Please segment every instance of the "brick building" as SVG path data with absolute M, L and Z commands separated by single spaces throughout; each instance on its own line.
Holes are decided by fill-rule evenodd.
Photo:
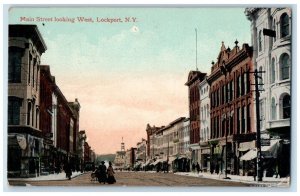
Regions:
M 244 151 L 253 147 L 255 138 L 254 126 L 254 122 L 253 118 L 254 114 L 253 96 L 251 84 L 253 84 L 254 80 L 248 72 L 253 70 L 252 57 L 253 49 L 244 43 L 241 49 L 238 45 L 237 40 L 232 50 L 228 46 L 227 50 L 223 42 L 216 63 L 212 62 L 211 73 L 208 77 L 207 80 L 210 85 L 210 107 L 211 136 L 209 141 L 211 148 L 210 171 L 217 173 L 224 172 L 225 170 L 226 156 L 227 158 L 227 171 L 233 174 L 239 174 L 240 170 L 245 172 L 246 166 L 243 162 L 239 162 L 239 157 L 243 155 Z
M 91 146 L 87 143 L 89 142 L 85 142 L 84 145 L 84 162 L 90 162 L 91 160 Z
M 204 79 L 206 75 L 206 73 L 202 73 L 199 71 L 190 71 L 188 77 L 188 81 L 184 84 L 189 87 L 189 107 L 190 129 L 190 147 L 192 151 L 191 159 L 192 163 L 200 162 L 201 155 L 199 141 L 200 143 L 200 100 L 199 85 Z
M 154 138 L 157 131 L 161 128 L 163 127 L 156 127 L 155 125 L 151 126 L 148 123 L 146 128 L 147 136 L 147 160 L 149 164 L 149 160 L 151 160 L 155 158 L 155 147 L 156 149 L 154 142 Z
M 42 172 L 50 172 L 48 173 L 54 172 L 55 159 L 55 155 L 54 136 L 53 127 L 56 125 L 53 123 L 57 121 L 52 118 L 55 118 L 54 114 L 53 101 L 53 94 L 56 87 L 55 80 L 54 76 L 51 75 L 50 68 L 48 65 L 40 65 L 40 129 L 42 130 L 44 150 L 42 158 Z

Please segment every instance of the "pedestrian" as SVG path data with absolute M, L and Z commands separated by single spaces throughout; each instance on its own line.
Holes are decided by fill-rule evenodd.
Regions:
M 106 166 L 103 164 L 105 163 L 103 160 L 96 171 L 96 175 L 99 183 L 103 183 L 102 182 L 105 184 L 107 180 L 106 171 Z
M 193 163 L 192 166 L 192 171 L 195 172 L 195 163 Z
M 198 162 L 197 161 L 195 168 L 196 167 L 197 172 L 199 175 L 200 167 L 200 166 Z
M 114 175 L 114 173 L 115 173 L 113 169 L 112 164 L 113 163 L 109 162 L 109 166 L 107 170 L 107 180 L 108 184 L 112 184 L 116 182 Z
M 64 165 L 64 170 L 66 174 L 66 179 L 67 177 L 70 181 L 71 180 L 72 172 L 71 166 L 69 162 L 67 160 L 66 163 Z

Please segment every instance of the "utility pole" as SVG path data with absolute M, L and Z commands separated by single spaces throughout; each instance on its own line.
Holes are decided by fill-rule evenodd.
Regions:
M 259 102 L 259 97 L 260 95 L 258 86 L 259 86 L 258 82 L 258 78 L 260 78 L 262 77 L 258 75 L 258 72 L 256 68 L 254 72 L 255 80 L 255 90 L 256 108 L 256 120 L 257 118 L 256 126 L 256 130 L 257 130 L 256 134 L 256 138 L 257 156 L 257 173 L 258 181 L 262 181 L 262 172 L 261 155 L 261 143 L 260 126 L 260 119 Z M 261 83 L 260 85 L 262 85 Z

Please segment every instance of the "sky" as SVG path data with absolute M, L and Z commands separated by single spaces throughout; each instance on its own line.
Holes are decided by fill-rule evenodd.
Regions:
M 81 104 L 80 117 L 80 130 L 86 130 L 88 142 L 97 154 L 115 153 L 121 146 L 122 136 L 125 143 L 125 148 L 135 147 L 137 142 L 146 137 L 146 128 L 147 124 L 158 126 L 167 125 L 174 120 L 180 117 L 188 117 L 188 87 L 184 85 L 187 80 L 189 71 L 196 69 L 196 36 L 195 29 L 197 29 L 197 66 L 200 72 L 210 73 L 211 62 L 216 61 L 223 41 L 226 47 L 232 48 L 237 38 L 240 47 L 243 43 L 251 44 L 250 23 L 244 14 L 244 8 L 183 7 L 171 8 L 161 7 L 144 8 L 66 7 L 19 7 L 11 8 L 9 12 L 9 24 L 36 24 L 47 46 L 47 51 L 41 56 L 41 64 L 50 66 L 51 74 L 56 77 L 56 82 L 68 101 L 74 101 L 76 97 Z M 92 18 L 93 22 L 79 22 L 77 17 Z M 96 22 L 102 19 L 107 21 L 107 17 L 116 21 L 120 18 L 122 22 Z M 37 21 L 37 17 L 53 19 L 51 21 Z M 21 17 L 32 18 L 33 21 L 21 21 Z M 55 21 L 55 18 L 63 18 L 69 22 Z M 69 21 L 74 18 L 74 22 Z M 125 18 L 130 18 L 127 22 Z

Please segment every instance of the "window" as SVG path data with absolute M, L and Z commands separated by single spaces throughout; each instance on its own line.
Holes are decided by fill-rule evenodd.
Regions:
M 271 119 L 274 120 L 276 119 L 276 108 L 275 99 L 273 96 L 271 103 Z
M 32 56 L 33 55 L 29 54 L 29 58 L 28 71 L 28 84 L 30 84 L 31 74 L 31 68 L 32 60 Z
M 240 95 L 240 76 L 237 76 L 236 85 L 236 97 L 237 99 Z
M 38 88 L 38 83 L 39 79 L 38 76 L 39 70 L 39 66 L 37 64 L 37 71 L 36 75 L 37 73 L 36 78 L 36 88 Z
M 260 29 L 259 34 L 259 39 L 258 42 L 259 40 L 258 46 L 259 44 L 259 52 L 263 51 L 262 50 L 262 32 Z
M 283 98 L 282 106 L 283 112 L 283 119 L 290 118 L 291 109 L 290 96 L 291 95 L 285 95 Z
M 274 18 L 272 26 L 273 31 L 275 31 L 275 37 L 273 37 L 273 42 L 277 41 L 276 40 L 276 22 Z
M 249 83 L 248 78 L 248 74 L 246 71 L 243 75 L 244 80 L 243 84 L 242 84 L 244 88 L 244 92 L 243 95 L 247 94 L 248 92 L 248 81 Z
M 223 89 L 223 104 L 227 103 L 227 96 L 226 95 L 227 91 L 226 86 L 227 88 L 227 84 L 224 84 Z
M 259 67 L 259 71 L 258 75 L 260 76 L 259 80 L 258 85 L 259 90 L 263 90 L 263 72 L 262 74 L 263 70 L 262 67 L 263 66 Z
M 282 55 L 280 59 L 281 77 L 281 80 L 289 79 L 290 71 L 290 62 L 289 55 L 285 53 L 283 54 Z
M 251 127 L 251 121 L 250 108 L 250 104 L 248 104 L 247 107 L 247 118 L 246 116 L 247 120 L 247 132 L 250 132 L 251 130 L 250 131 Z
M 242 118 L 241 116 L 242 120 L 242 126 L 241 133 L 246 133 L 245 129 L 246 127 L 246 107 L 242 107 L 242 112 L 241 110 L 242 115 L 241 113 Z
M 209 117 L 209 105 L 207 103 L 207 117 Z
M 281 38 L 286 37 L 288 34 L 289 36 L 289 17 L 285 12 L 280 18 L 280 26 L 281 34 Z
M 215 129 L 215 128 L 214 124 L 215 126 L 214 122 L 214 118 L 212 118 L 211 121 L 210 125 L 211 123 L 211 138 L 214 138 L 215 133 L 214 135 Z
M 201 107 L 201 119 L 203 119 L 203 107 Z
M 237 108 L 237 132 L 235 133 L 239 134 L 240 132 L 240 108 Z
M 271 72 L 270 70 L 271 76 L 270 75 L 271 82 L 270 80 L 271 84 L 275 82 L 275 59 L 273 58 L 271 62 Z
M 230 116 L 230 122 L 229 131 L 229 135 L 232 135 L 233 133 L 233 116 Z
M 35 57 L 33 61 L 33 65 L 32 78 L 32 87 L 34 87 L 35 77 L 35 71 L 36 67 L 35 69 L 36 65 L 36 59 Z
M 263 100 L 261 100 L 259 104 L 260 120 L 259 118 L 260 122 L 260 129 L 262 130 L 264 126 L 263 127 L 265 118 L 264 104 L 265 105 Z
M 38 122 L 39 118 L 39 111 L 40 110 L 36 109 L 36 122 L 35 126 L 38 130 L 39 126 L 38 128 L 38 124 L 39 120 Z
M 233 81 L 234 80 L 230 81 L 229 86 L 229 94 L 228 99 L 230 102 L 233 98 Z
M 15 47 L 10 47 L 9 50 L 9 55 L 8 72 L 8 82 L 13 83 L 20 83 L 21 81 L 21 69 L 22 63 L 23 49 Z
M 8 125 L 19 125 L 20 119 L 20 108 L 22 99 L 17 97 L 8 97 Z
M 225 117 L 222 121 L 222 128 L 221 132 L 222 130 L 221 137 L 224 137 L 225 135 L 226 130 L 227 132 L 226 128 L 226 124 L 225 120 L 226 122 Z
M 30 125 L 31 120 L 30 122 L 31 112 L 31 104 L 32 103 L 28 102 L 27 107 L 27 125 Z
M 249 75 L 249 73 L 250 75 L 249 70 L 248 68 L 248 72 L 246 74 L 246 93 L 249 93 L 250 91 L 250 81 L 251 83 Z

